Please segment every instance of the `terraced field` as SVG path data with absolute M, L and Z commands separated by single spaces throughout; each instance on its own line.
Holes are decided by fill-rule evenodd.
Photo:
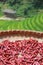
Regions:
M 13 30 L 11 29 L 16 30 L 16 29 L 21 30 L 34 30 L 39 31 L 43 31 L 43 13 L 37 13 L 39 14 L 32 16 L 34 17 L 23 19 L 25 20 L 21 19 L 23 20 L 9 20 L 11 21 L 4 20 L 0 20 L 0 30 Z

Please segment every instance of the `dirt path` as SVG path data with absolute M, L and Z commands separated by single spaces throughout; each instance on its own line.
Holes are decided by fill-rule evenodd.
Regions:
M 0 20 L 24 20 L 26 18 L 17 18 L 15 19 L 4 16 L 2 17 L 0 17 Z
M 4 17 L 0 17 L 0 20 L 14 20 L 11 18 L 6 17 L 2 16 Z

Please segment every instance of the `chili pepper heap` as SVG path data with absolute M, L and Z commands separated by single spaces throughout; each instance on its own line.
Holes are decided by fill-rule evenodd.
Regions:
M 30 39 L 28 40 L 20 40 L 13 42 L 8 41 L 10 40 L 5 40 L 0 43 L 0 65 L 43 65 L 43 41 L 42 43 L 37 41 L 38 40 Z

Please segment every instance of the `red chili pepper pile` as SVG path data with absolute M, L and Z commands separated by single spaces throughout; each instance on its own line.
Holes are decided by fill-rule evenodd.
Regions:
M 1 41 L 0 48 L 0 65 L 43 65 L 43 43 L 40 43 L 36 40 L 31 39 L 29 40 L 20 40 L 13 42 L 9 42 L 11 41 L 6 40 L 2 42 Z

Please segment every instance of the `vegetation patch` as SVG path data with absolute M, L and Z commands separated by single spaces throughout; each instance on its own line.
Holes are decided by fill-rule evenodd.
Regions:
M 30 18 L 20 19 L 22 20 L 15 20 L 17 19 L 13 20 L 0 20 L 0 30 L 34 30 L 39 31 L 43 31 L 43 13 L 38 13 L 38 14 Z M 3 23 L 2 24 L 2 22 L 3 22 Z

